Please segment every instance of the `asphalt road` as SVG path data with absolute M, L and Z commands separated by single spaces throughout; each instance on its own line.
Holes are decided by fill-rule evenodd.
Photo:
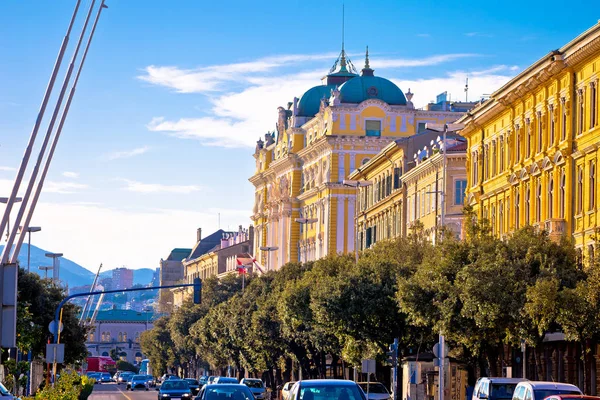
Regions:
M 94 385 L 94 389 L 89 399 L 92 400 L 157 400 L 157 392 L 153 387 L 149 391 L 139 390 L 134 392 L 126 391 L 124 384 L 118 385 L 115 383 L 107 383 L 103 384 L 98 384 Z

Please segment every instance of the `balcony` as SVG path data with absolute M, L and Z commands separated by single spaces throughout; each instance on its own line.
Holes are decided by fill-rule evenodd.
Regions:
M 544 221 L 544 228 L 549 234 L 551 238 L 558 238 L 562 236 L 562 235 L 566 233 L 566 222 L 564 219 L 555 218 Z

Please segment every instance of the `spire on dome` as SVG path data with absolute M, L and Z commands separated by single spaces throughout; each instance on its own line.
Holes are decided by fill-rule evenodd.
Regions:
M 365 68 L 366 69 L 370 69 L 369 60 L 369 55 L 368 44 L 366 47 Z
M 339 55 L 331 69 L 330 68 L 329 74 L 338 73 L 342 73 L 346 74 L 349 73 L 354 74 L 358 74 L 356 69 L 347 55 L 345 51 L 345 42 L 344 38 L 345 34 L 345 5 L 343 5 L 342 20 L 342 43 L 340 55 Z M 340 68 L 336 73 L 336 70 L 339 63 Z
M 364 67 L 361 72 L 361 76 L 373 76 L 374 74 L 374 70 L 370 68 L 368 46 L 367 46 L 366 50 L 365 63 Z

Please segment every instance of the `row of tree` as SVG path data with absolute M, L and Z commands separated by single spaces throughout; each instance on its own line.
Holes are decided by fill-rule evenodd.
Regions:
M 162 373 L 172 366 L 186 368 L 199 360 L 212 370 L 234 365 L 242 374 L 246 370 L 255 374 L 276 370 L 281 376 L 267 377 L 270 382 L 289 380 L 293 361 L 302 369 L 304 377 L 323 377 L 326 372 L 326 356 L 331 357 L 332 365 L 357 366 L 363 358 L 384 359 L 386 350 L 395 337 L 399 337 L 401 354 L 405 355 L 430 349 L 440 331 L 445 334 L 453 355 L 488 374 L 496 375 L 498 351 L 505 344 L 518 347 L 522 339 L 534 347 L 540 344 L 547 332 L 562 331 L 568 340 L 580 342 L 582 346 L 600 334 L 600 264 L 595 260 L 583 263 L 567 238 L 558 242 L 531 227 L 521 229 L 504 241 L 491 236 L 486 225 L 473 222 L 468 226 L 466 239 L 460 241 L 447 234 L 435 246 L 425 237 L 422 227 L 415 226 L 406 238 L 379 242 L 361 254 L 358 263 L 349 255 L 338 255 L 307 263 L 289 263 L 279 270 L 251 278 L 243 291 L 239 277 L 213 278 L 204 281 L 202 305 L 187 302 L 168 317 L 157 320 L 153 329 L 141 336 L 142 350 L 150 359 L 154 371 Z

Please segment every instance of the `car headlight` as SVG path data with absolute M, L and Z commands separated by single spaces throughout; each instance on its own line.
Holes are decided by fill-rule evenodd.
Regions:
M 169 394 L 163 394 L 162 397 L 169 397 Z

